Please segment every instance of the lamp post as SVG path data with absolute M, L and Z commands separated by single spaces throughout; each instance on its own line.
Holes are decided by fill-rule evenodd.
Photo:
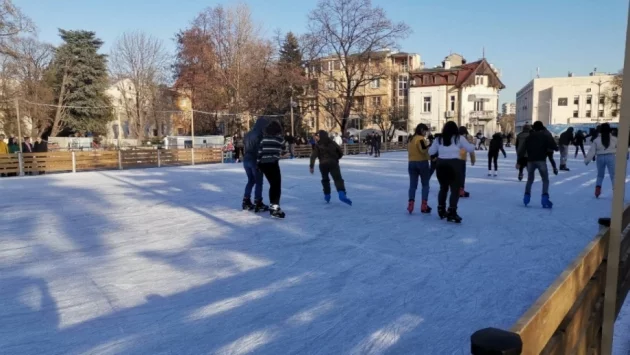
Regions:
M 600 78 L 597 82 L 593 81 L 591 83 L 596 85 L 598 86 L 597 109 L 597 122 L 599 125 L 600 121 L 599 109 L 601 94 L 601 87 L 602 85 L 610 82 L 611 81 L 602 81 Z

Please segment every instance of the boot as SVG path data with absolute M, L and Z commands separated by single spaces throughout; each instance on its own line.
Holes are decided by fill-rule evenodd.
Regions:
M 542 207 L 546 209 L 550 209 L 553 207 L 553 203 L 549 200 L 549 195 L 547 194 L 543 194 L 541 199 L 541 203 Z
M 271 216 L 275 218 L 284 219 L 285 217 L 285 213 L 280 209 L 279 205 L 272 205 L 270 209 L 269 208 L 270 214 Z
M 329 203 L 331 199 L 331 195 L 330 194 L 326 194 L 325 193 L 324 198 L 327 204 L 328 203 Z
M 452 207 L 448 209 L 448 212 L 446 217 L 448 222 L 461 223 L 462 219 L 457 213 L 457 209 Z
M 338 192 L 339 198 L 339 200 L 351 206 L 352 205 L 352 201 L 346 196 L 346 192 L 344 191 L 340 191 Z
M 523 202 L 525 206 L 528 206 L 529 202 L 530 204 L 531 195 L 526 193 L 523 198 Z
M 460 190 L 460 197 L 463 198 L 468 198 L 470 196 L 469 192 L 465 191 L 464 187 L 461 187 Z
M 409 214 L 413 214 L 412 213 L 414 209 L 415 200 L 414 202 L 414 200 L 410 200 L 409 199 L 408 204 L 407 210 Z
M 256 200 L 255 203 L 255 207 L 254 212 L 258 213 L 259 212 L 264 212 L 269 211 L 269 206 L 265 205 L 262 201 L 263 200 Z
M 488 170 L 488 176 L 492 176 L 492 170 Z
M 601 186 L 596 186 L 595 189 L 595 197 L 598 199 L 601 194 Z
M 422 202 L 421 209 L 421 213 L 429 214 L 430 213 L 432 209 L 428 204 L 426 200 L 423 200 Z
M 255 205 L 252 203 L 250 198 L 243 198 L 242 204 L 242 208 L 243 210 L 247 210 L 249 211 L 254 209 Z
M 494 170 L 493 176 L 496 177 L 498 176 L 498 171 L 496 170 Z
M 554 175 L 558 175 L 558 173 L 559 173 L 557 168 L 553 168 L 553 171 Z
M 446 217 L 447 213 L 445 206 L 438 206 L 437 208 L 437 212 L 440 219 L 444 219 Z
M 520 174 L 519 172 L 518 179 L 520 181 L 522 181 L 523 177 L 523 174 Z

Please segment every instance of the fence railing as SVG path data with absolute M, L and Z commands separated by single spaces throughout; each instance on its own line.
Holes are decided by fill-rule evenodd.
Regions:
M 41 173 L 54 173 L 125 169 L 161 167 L 229 162 L 233 161 L 232 152 L 225 152 L 220 148 L 197 148 L 193 149 L 146 149 L 106 151 L 58 151 L 42 153 L 20 153 L 0 155 L 0 174 L 7 176 L 20 175 L 31 175 Z M 402 150 L 406 150 L 406 144 L 398 143 L 384 143 L 381 147 L 382 152 Z M 311 145 L 304 145 L 295 147 L 295 156 L 299 158 L 309 157 L 311 153 Z M 362 153 L 358 144 L 343 145 L 344 152 L 349 155 Z
M 595 238 L 526 312 L 509 331 L 492 328 L 481 329 L 471 336 L 471 351 L 473 355 L 504 354 L 555 354 L 559 355 L 570 354 L 599 354 L 602 336 L 604 294 L 606 277 L 606 258 L 610 232 L 608 226 L 603 226 Z M 621 241 L 617 300 L 616 311 L 618 315 L 630 288 L 630 232 L 624 231 Z M 630 206 L 626 206 L 623 214 L 622 231 L 630 224 Z

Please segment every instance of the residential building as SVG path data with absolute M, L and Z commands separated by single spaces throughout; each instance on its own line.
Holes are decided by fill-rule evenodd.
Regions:
M 541 121 L 546 125 L 598 124 L 604 122 L 617 123 L 619 119 L 619 113 L 621 97 L 621 88 L 615 80 L 615 75 L 600 73 L 595 71 L 586 76 L 574 76 L 571 72 L 567 77 L 535 78 L 516 93 L 516 128 L 518 132 L 524 124 Z
M 512 102 L 510 103 L 503 103 L 502 106 L 502 112 L 501 110 L 502 115 L 515 115 L 516 113 L 516 103 Z
M 357 67 L 366 68 L 370 72 L 356 72 L 356 77 L 363 77 L 364 84 L 357 88 L 348 121 L 347 128 L 355 128 L 362 129 L 371 128 L 378 129 L 377 121 L 381 119 L 390 119 L 395 107 L 397 112 L 406 112 L 409 100 L 409 75 L 410 71 L 424 68 L 419 54 L 385 50 L 370 54 L 369 63 L 362 64 Z M 306 68 L 307 74 L 311 80 L 303 95 L 299 99 L 300 109 L 304 116 L 304 122 L 312 132 L 322 129 L 339 133 L 339 126 L 335 118 L 341 119 L 344 93 L 347 87 L 344 65 L 337 56 L 331 56 L 318 59 L 308 64 Z M 346 59 L 350 61 L 357 57 Z M 356 83 L 350 82 L 351 87 Z M 396 121 L 404 118 L 398 117 Z
M 411 83 L 409 97 L 410 117 L 407 130 L 411 131 L 418 123 L 425 123 L 434 131 L 440 131 L 444 123 L 449 120 L 455 121 L 459 126 L 466 126 L 472 134 L 480 131 L 488 137 L 496 131 L 499 105 L 499 91 L 505 88 L 499 77 L 499 71 L 484 58 L 469 64 L 460 54 L 451 54 L 444 59 L 441 66 L 429 69 L 416 70 L 411 72 Z

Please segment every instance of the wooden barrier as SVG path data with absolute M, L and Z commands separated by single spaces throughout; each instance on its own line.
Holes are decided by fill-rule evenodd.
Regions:
M 595 238 L 563 272 L 535 303 L 516 323 L 509 332 L 490 328 L 480 330 L 471 336 L 471 350 L 473 355 L 500 354 L 524 354 L 528 355 L 541 354 L 599 354 L 602 334 L 603 309 L 606 274 L 606 259 L 610 229 L 606 227 L 601 229 Z M 630 288 L 630 232 L 624 231 L 622 236 L 617 308 L 618 315 Z M 630 225 L 630 205 L 624 211 L 622 225 L 624 230 Z M 506 348 L 504 339 L 520 337 L 520 344 L 512 343 Z
M 20 160 L 17 154 L 2 154 L 0 157 L 0 174 L 5 174 L 11 176 L 20 174 Z
M 118 169 L 118 151 L 91 151 L 89 152 L 74 152 L 75 158 L 75 171 L 111 170 Z
M 73 170 L 72 155 L 70 152 L 48 152 L 44 153 L 22 153 L 23 171 L 26 174 L 57 172 L 69 172 Z

